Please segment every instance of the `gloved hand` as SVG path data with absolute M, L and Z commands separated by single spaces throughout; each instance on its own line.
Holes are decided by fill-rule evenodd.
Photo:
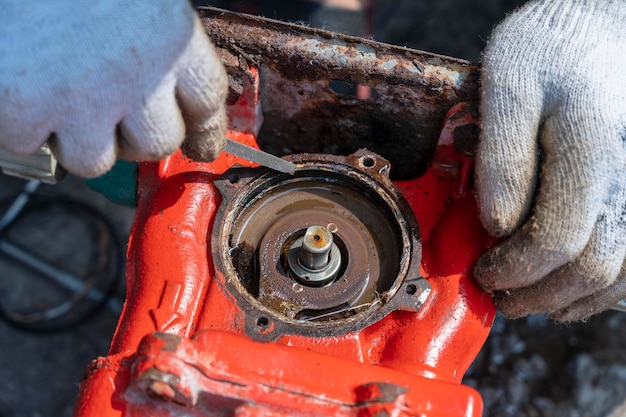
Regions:
M 476 173 L 479 205 L 483 223 L 493 235 L 510 237 L 480 258 L 474 270 L 475 278 L 484 289 L 495 292 L 497 305 L 508 317 L 518 317 L 533 313 L 548 312 L 558 321 L 579 320 L 606 309 L 626 295 L 626 81 L 626 1 L 546 0 L 531 2 L 505 20 L 495 31 L 484 53 L 481 106 L 483 136 L 478 149 Z
M 185 0 L 95 0 L 87 1 L 63 0 L 28 3 L 17 0 L 2 1 L 0 17 L 0 147 L 14 153 L 31 154 L 50 138 L 51 148 L 62 165 L 74 174 L 89 177 L 105 173 L 114 163 L 117 156 L 138 160 L 158 159 L 174 151 L 186 137 L 183 150 L 194 159 L 210 160 L 216 157 L 224 145 L 226 122 L 224 103 L 227 89 L 226 74 L 192 7 Z

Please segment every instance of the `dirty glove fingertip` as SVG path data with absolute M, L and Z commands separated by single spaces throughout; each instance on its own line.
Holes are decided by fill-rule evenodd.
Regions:
M 203 128 L 198 130 L 189 132 L 181 147 L 183 154 L 195 161 L 202 162 L 214 161 L 220 154 L 224 148 L 226 143 L 226 133 L 228 122 L 225 108 L 221 108 L 208 122 Z

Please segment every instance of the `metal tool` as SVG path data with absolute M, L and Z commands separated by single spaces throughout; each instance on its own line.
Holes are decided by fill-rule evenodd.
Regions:
M 296 165 L 266 152 L 256 149 L 230 139 L 227 139 L 224 151 L 231 154 L 280 172 L 293 175 L 296 169 Z
M 17 155 L 0 149 L 0 169 L 4 174 L 26 179 L 38 180 L 45 183 L 54 184 L 63 179 L 67 172 L 57 161 L 47 144 L 43 144 L 38 151 L 30 155 Z
M 4 174 L 18 177 L 26 179 L 35 179 L 46 183 L 53 184 L 63 179 L 67 171 L 60 165 L 46 144 L 44 144 L 34 155 L 18 155 L 0 150 L 0 169 Z M 282 173 L 294 174 L 296 169 L 296 165 L 290 162 L 263 151 L 243 144 L 227 138 L 224 152 L 226 152 Z

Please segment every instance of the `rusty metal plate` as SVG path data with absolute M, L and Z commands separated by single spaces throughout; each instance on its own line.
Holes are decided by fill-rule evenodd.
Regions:
M 242 90 L 247 66 L 254 66 L 260 69 L 261 110 L 264 121 L 258 135 L 258 143 L 264 150 L 277 155 L 297 153 L 324 153 L 347 155 L 366 147 L 384 157 L 392 163 L 392 179 L 413 179 L 425 171 L 426 164 L 434 149 L 446 112 L 455 104 L 462 101 L 478 101 L 478 67 L 466 61 L 338 34 L 288 23 L 210 8 L 199 8 L 206 30 L 217 46 L 231 77 L 231 104 Z M 358 99 L 353 95 L 339 94 L 333 90 L 331 81 L 336 80 L 369 87 L 371 92 L 369 99 Z
M 318 154 L 293 155 L 288 158 L 299 167 L 294 176 L 258 170 L 233 169 L 214 182 L 223 197 L 212 234 L 213 260 L 218 270 L 226 275 L 225 291 L 234 297 L 245 315 L 247 335 L 256 340 L 273 340 L 283 334 L 338 335 L 358 330 L 377 321 L 393 310 L 418 311 L 430 292 L 428 285 L 420 276 L 421 244 L 416 220 L 407 203 L 388 178 L 389 161 L 367 150 L 361 150 L 347 157 Z M 334 225 L 336 242 L 341 242 L 342 268 L 337 279 L 323 286 L 304 286 L 290 274 L 283 258 L 295 238 L 313 225 Z

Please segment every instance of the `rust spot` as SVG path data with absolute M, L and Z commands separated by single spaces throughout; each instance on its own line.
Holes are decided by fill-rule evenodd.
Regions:
M 332 235 L 329 231 L 319 227 L 312 227 L 313 230 L 310 230 L 304 237 L 306 244 L 313 248 L 318 249 L 323 249 L 329 246 L 332 242 Z
M 259 294 L 259 280 L 255 278 L 258 276 L 258 253 L 254 247 L 246 242 L 240 242 L 232 251 L 231 253 L 233 265 L 239 276 L 242 284 L 249 294 L 256 298 Z
M 104 368 L 110 365 L 109 362 L 108 358 L 103 357 L 99 357 L 99 358 L 92 360 L 87 367 L 84 373 L 83 378 L 85 380 L 89 378 L 91 374 L 97 371 L 102 368 Z
M 358 405 L 361 406 L 373 403 L 393 403 L 398 400 L 399 397 L 407 393 L 408 389 L 402 386 L 384 382 L 374 382 L 360 386 L 355 391 L 357 398 Z

